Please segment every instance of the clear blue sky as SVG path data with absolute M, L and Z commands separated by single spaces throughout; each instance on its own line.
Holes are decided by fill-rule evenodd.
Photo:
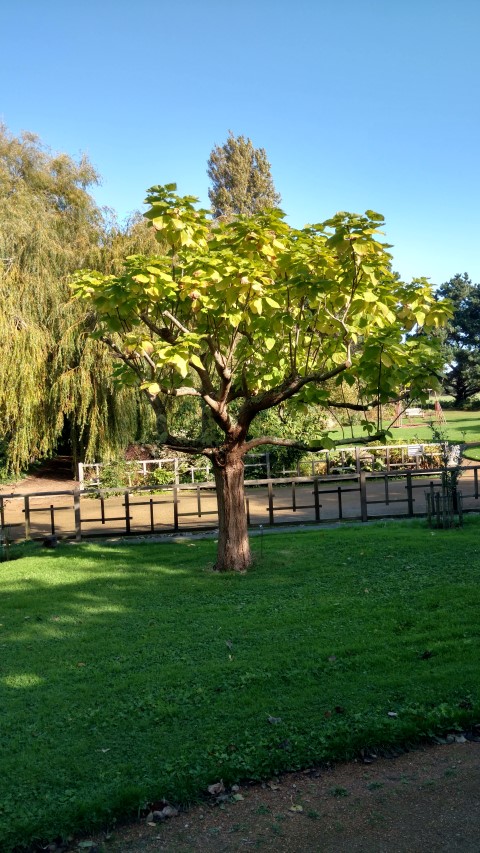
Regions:
M 394 244 L 394 265 L 404 278 L 425 274 L 436 284 L 466 270 L 480 283 L 480 174 L 479 164 L 480 98 L 480 0 L 390 0 L 334 3 L 330 0 L 132 0 L 84 0 L 75 4 L 57 0 L 2 0 L 1 10 L 0 85 L 0 118 L 15 135 L 24 129 L 36 132 L 52 148 L 76 156 L 85 151 L 102 176 L 102 186 L 94 193 L 99 203 L 114 207 L 121 217 L 142 206 L 146 187 L 175 180 L 182 192 L 195 194 L 208 207 L 206 163 L 213 145 L 224 143 L 229 130 L 250 137 L 255 145 L 266 149 L 283 206 L 293 226 L 323 220 L 338 210 L 363 211 L 370 207 L 385 214 L 387 240 Z

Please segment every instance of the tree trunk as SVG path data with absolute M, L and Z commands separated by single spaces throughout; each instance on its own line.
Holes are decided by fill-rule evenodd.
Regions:
M 244 572 L 251 564 L 251 555 L 248 534 L 244 495 L 244 466 L 242 458 L 234 451 L 218 453 L 213 460 L 218 506 L 219 532 L 217 555 L 217 560 L 214 569 L 218 571 L 231 571 Z

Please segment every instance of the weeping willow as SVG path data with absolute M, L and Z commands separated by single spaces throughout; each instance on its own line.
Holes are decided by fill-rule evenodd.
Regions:
M 0 463 L 9 473 L 16 473 L 32 461 L 52 454 L 60 443 L 70 447 L 74 459 L 110 459 L 128 443 L 149 429 L 150 412 L 133 389 L 118 389 L 113 385 L 111 357 L 102 344 L 88 337 L 89 320 L 80 304 L 71 302 L 68 284 L 71 273 L 77 268 L 94 267 L 106 272 L 116 272 L 121 258 L 132 251 L 151 251 L 152 234 L 135 219 L 124 230 L 118 227 L 111 214 L 98 208 L 88 191 L 99 179 L 86 157 L 77 163 L 65 154 L 52 154 L 33 134 L 25 133 L 15 139 L 3 125 L 0 129 Z

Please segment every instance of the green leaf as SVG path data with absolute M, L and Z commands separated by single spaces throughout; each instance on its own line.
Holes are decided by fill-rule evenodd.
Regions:
M 279 303 L 271 297 L 269 296 L 265 296 L 264 298 L 267 303 L 270 307 L 276 308 L 280 308 L 281 307 Z
M 190 362 L 195 366 L 201 369 L 205 368 L 201 360 L 196 354 L 192 354 L 190 357 Z

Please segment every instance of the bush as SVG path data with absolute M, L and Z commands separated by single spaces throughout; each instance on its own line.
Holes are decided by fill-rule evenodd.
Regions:
M 148 473 L 145 479 L 145 485 L 154 486 L 170 485 L 174 483 L 174 472 L 165 468 L 157 467 Z

